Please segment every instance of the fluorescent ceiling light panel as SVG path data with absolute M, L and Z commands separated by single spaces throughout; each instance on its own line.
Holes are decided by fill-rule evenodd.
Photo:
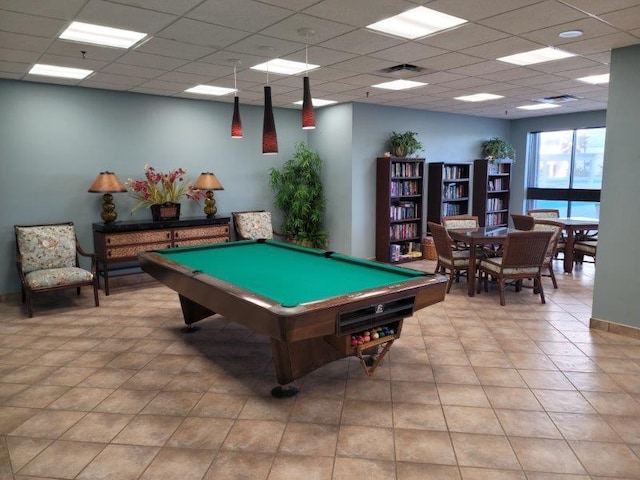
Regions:
M 530 51 L 508 56 L 502 57 L 496 60 L 517 65 L 523 66 L 540 63 L 567 58 L 575 56 L 575 54 L 551 47 L 546 47 L 539 49 Z
M 233 88 L 229 88 L 213 86 L 205 85 L 198 85 L 184 91 L 187 93 L 191 93 L 205 95 L 222 96 L 231 93 L 238 91 Z
M 394 90 L 402 90 L 414 88 L 424 86 L 429 84 L 427 83 L 408 80 L 393 80 L 395 81 L 386 82 L 374 85 L 371 86 L 375 88 Z
M 30 74 L 62 78 L 83 79 L 93 73 L 93 71 L 84 69 L 65 67 L 42 64 L 35 64 L 28 73 Z
M 609 83 L 610 74 L 606 73 L 608 74 L 594 75 L 585 77 L 577 78 L 578 81 L 580 81 L 592 84 L 600 84 Z
M 337 101 L 322 99 L 320 99 L 312 98 L 312 105 L 315 107 L 319 107 L 334 104 L 338 103 L 337 102 Z M 294 104 L 298 105 L 302 105 L 303 104 L 303 100 L 298 101 L 294 102 Z
M 556 108 L 561 106 L 557 104 L 544 103 L 541 103 L 537 104 L 525 105 L 517 107 L 518 109 L 529 110 L 538 110 Z
M 70 26 L 58 37 L 65 40 L 70 40 L 85 43 L 120 48 L 128 48 L 135 44 L 148 35 L 146 33 L 138 32 L 91 24 L 79 22 L 72 22 Z
M 454 97 L 454 99 L 462 101 L 471 102 L 479 102 L 497 99 L 504 98 L 503 96 L 494 94 L 486 93 L 479 93 L 477 94 L 469 95 L 457 97 Z
M 250 67 L 251 69 L 285 75 L 295 75 L 306 71 L 310 71 L 320 67 L 319 65 L 309 64 L 302 62 L 298 62 L 281 59 L 272 59 L 270 61 Z
M 414 39 L 426 36 L 430 34 L 466 23 L 467 20 L 446 14 L 423 6 L 419 6 L 392 17 L 387 18 L 367 26 L 367 28 L 391 35 L 409 39 Z

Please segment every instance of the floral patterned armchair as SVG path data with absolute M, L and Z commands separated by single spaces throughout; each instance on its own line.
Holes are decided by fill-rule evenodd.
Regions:
M 84 252 L 77 241 L 73 222 L 38 225 L 14 225 L 16 241 L 16 264 L 22 287 L 22 302 L 26 304 L 29 317 L 33 316 L 31 298 L 33 294 L 71 288 L 76 288 L 79 296 L 81 286 L 89 286 L 93 287 L 95 306 L 99 306 L 98 291 L 98 278 L 96 270 L 96 258 L 94 254 Z M 91 259 L 91 271 L 79 267 L 78 254 Z
M 236 240 L 259 239 L 272 239 L 276 237 L 284 238 L 284 235 L 278 233 L 273 230 L 271 212 L 262 210 L 258 211 L 253 211 L 233 212 L 232 214 Z

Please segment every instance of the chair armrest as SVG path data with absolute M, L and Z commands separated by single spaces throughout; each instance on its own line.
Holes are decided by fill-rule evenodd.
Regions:
M 76 244 L 76 249 L 77 253 L 84 257 L 90 258 L 91 262 L 91 272 L 95 275 L 97 271 L 97 257 L 95 253 L 93 253 L 85 252 L 79 244 Z

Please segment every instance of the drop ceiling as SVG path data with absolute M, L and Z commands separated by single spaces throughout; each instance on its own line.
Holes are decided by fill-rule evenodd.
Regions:
M 640 43 L 640 0 L 439 0 L 429 1 L 373 0 L 0 0 L 0 78 L 227 102 L 233 102 L 233 94 L 221 97 L 207 97 L 183 92 L 197 84 L 234 87 L 233 68 L 237 64 L 237 85 L 241 104 L 262 105 L 266 74 L 249 68 L 274 57 L 304 62 L 306 49 L 309 63 L 322 65 L 310 73 L 312 97 L 345 102 L 359 102 L 496 118 L 518 118 L 607 109 L 608 85 L 591 85 L 575 80 L 580 77 L 609 73 L 610 49 Z M 366 29 L 367 25 L 420 5 L 469 20 L 460 27 L 412 41 L 383 35 Z M 101 47 L 61 40 L 57 37 L 73 20 L 149 33 L 150 39 L 130 50 Z M 302 96 L 302 76 L 269 75 L 274 107 L 294 108 Z M 571 58 L 522 67 L 500 62 L 496 58 L 553 45 L 577 55 Z M 94 74 L 81 81 L 34 76 L 27 73 L 35 62 L 94 70 Z M 551 110 L 524 111 L 516 108 L 542 98 L 567 95 L 578 98 Z M 399 78 L 429 83 L 422 87 L 404 91 L 381 90 L 370 86 Z M 490 92 L 505 98 L 473 103 L 458 101 L 454 97 Z M 577 38 L 559 38 L 560 32 L 580 29 L 584 34 Z M 391 67 L 405 64 L 419 68 L 394 71 Z M 311 29 L 313 33 L 302 34 L 301 29 Z

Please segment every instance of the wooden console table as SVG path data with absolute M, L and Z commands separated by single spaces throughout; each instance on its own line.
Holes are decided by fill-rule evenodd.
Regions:
M 110 295 L 109 282 L 110 273 L 119 275 L 137 273 L 141 272 L 137 258 L 138 252 L 176 247 L 228 242 L 230 238 L 229 234 L 230 216 L 217 216 L 212 218 L 200 217 L 187 217 L 179 220 L 163 221 L 118 221 L 111 223 L 93 223 L 94 250 L 97 257 L 97 267 L 98 275 L 103 277 L 105 295 Z

